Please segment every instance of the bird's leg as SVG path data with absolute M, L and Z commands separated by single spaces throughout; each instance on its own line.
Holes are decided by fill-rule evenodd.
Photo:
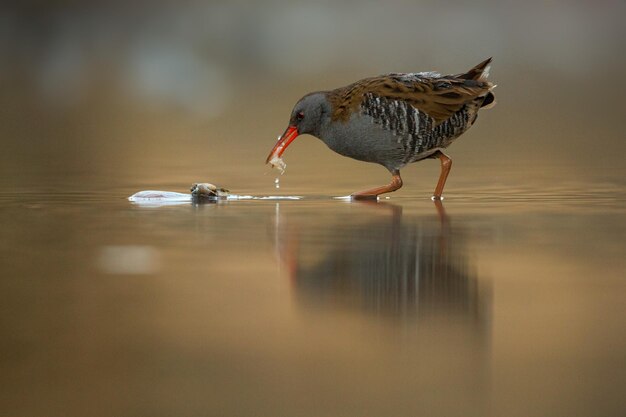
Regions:
M 395 191 L 402 187 L 403 183 L 398 169 L 397 170 L 392 171 L 392 178 L 391 182 L 387 185 L 363 191 L 352 194 L 351 197 L 358 200 L 365 199 L 376 199 L 378 195 Z
M 436 151 L 432 156 L 432 158 L 438 158 L 441 162 L 441 171 L 439 179 L 433 195 L 433 200 L 441 200 L 442 193 L 452 164 L 452 160 L 446 155 L 440 151 Z

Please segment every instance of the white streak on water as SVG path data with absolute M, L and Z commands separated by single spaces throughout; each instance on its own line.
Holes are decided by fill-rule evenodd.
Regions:
M 141 191 L 134 194 L 128 198 L 129 201 L 141 203 L 142 202 L 156 202 L 160 201 L 177 202 L 187 202 L 192 200 L 191 194 L 180 193 L 176 192 L 163 191 L 149 190 Z
M 194 200 L 191 194 L 165 191 L 149 190 L 141 191 L 129 197 L 128 200 L 138 205 L 151 206 L 157 206 L 176 205 L 189 203 Z M 217 198 L 212 199 L 209 197 L 204 198 L 208 201 L 212 200 L 217 202 L 227 200 L 227 201 L 246 200 L 299 200 L 303 198 L 302 196 L 261 196 L 241 195 L 231 194 L 224 198 Z

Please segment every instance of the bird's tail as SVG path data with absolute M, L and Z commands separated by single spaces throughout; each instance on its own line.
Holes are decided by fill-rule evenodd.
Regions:
M 458 78 L 469 80 L 484 81 L 488 78 L 492 60 L 492 58 L 490 57 L 469 70 L 465 73 L 459 74 L 455 76 Z
M 487 82 L 487 78 L 488 78 L 492 60 L 492 57 L 490 57 L 469 70 L 465 73 L 459 74 L 455 76 L 461 79 L 479 81 L 484 82 L 488 84 L 490 88 L 488 93 L 484 95 L 484 99 L 479 108 L 484 108 L 488 109 L 496 105 L 495 96 L 491 90 L 497 86 Z

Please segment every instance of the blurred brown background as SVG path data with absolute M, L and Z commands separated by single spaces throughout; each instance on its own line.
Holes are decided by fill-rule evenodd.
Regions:
M 539 175 L 543 181 L 554 165 L 559 167 L 555 182 L 595 175 L 619 168 L 626 148 L 620 121 L 624 114 L 622 75 L 625 69 L 626 5 L 623 1 L 476 1 L 472 2 L 410 1 L 260 1 L 142 2 L 77 1 L 33 2 L 0 5 L 0 175 L 8 188 L 38 187 L 48 190 L 81 189 L 94 181 L 105 188 L 109 182 L 128 184 L 129 190 L 168 185 L 180 187 L 197 180 L 211 180 L 245 192 L 272 185 L 263 164 L 265 156 L 284 127 L 293 103 L 306 92 L 334 88 L 367 76 L 383 73 L 434 70 L 449 74 L 464 71 L 488 56 L 495 57 L 490 79 L 497 84 L 498 107 L 482 114 L 479 122 L 449 153 L 467 169 L 502 165 L 495 172 L 520 171 L 522 176 Z M 327 184 L 340 174 L 377 181 L 387 177 L 383 169 L 338 157 L 313 138 L 303 137 L 285 154 L 294 190 L 306 191 Z M 450 188 L 462 179 L 452 174 Z M 478 181 L 494 179 L 491 173 Z

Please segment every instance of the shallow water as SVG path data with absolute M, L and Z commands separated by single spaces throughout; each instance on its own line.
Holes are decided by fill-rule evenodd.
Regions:
M 446 2 L 362 2 L 355 8 L 340 2 L 244 2 L 157 2 L 120 8 L 115 2 L 41 2 L 40 7 L 0 6 L 0 176 L 0 417 L 250 417 L 456 417 L 614 417 L 626 415 L 626 248 L 626 185 L 623 88 L 625 27 L 625 2 L 556 2 L 518 3 L 476 2 L 446 6 Z M 447 150 L 454 162 L 440 206 L 429 200 L 439 173 L 439 161 L 427 160 L 402 169 L 403 188 L 376 203 L 334 199 L 390 181 L 384 168 L 340 157 L 311 136 L 301 135 L 285 152 L 286 174 L 263 165 L 267 154 L 286 127 L 293 105 L 307 92 L 331 89 L 386 72 L 435 70 L 450 74 L 465 70 L 488 56 L 495 56 L 490 78 L 496 85 L 497 106 L 481 112 L 475 125 Z M 142 189 L 187 193 L 194 182 L 211 182 L 241 196 L 302 197 L 297 200 L 253 199 L 195 203 L 184 197 L 172 204 L 135 204 L 127 198 Z
M 622 176 L 545 188 L 476 183 L 466 176 L 451 188 L 441 206 L 430 201 L 426 190 L 410 187 L 378 202 L 349 202 L 332 199 L 353 187 L 353 180 L 336 183 L 333 189 L 306 193 L 300 201 L 250 200 L 168 206 L 142 206 L 127 201 L 132 185 L 93 180 L 89 186 L 45 196 L 6 185 L 0 194 L 2 352 L 2 407 L 12 416 L 255 415 L 313 416 L 328 415 L 554 416 L 618 415 L 624 405 L 621 390 L 625 381 L 626 322 L 623 295 L 626 290 L 624 245 L 626 201 Z M 257 195 L 276 192 L 271 175 L 261 179 L 265 186 L 245 191 Z M 297 189 L 297 178 L 281 177 L 283 196 L 286 183 Z M 171 189 L 169 182 L 148 188 Z

